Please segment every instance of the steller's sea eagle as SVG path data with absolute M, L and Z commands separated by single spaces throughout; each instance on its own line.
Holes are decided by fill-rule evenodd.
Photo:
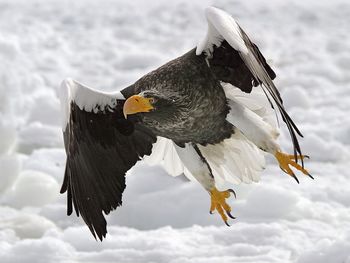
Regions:
M 151 163 L 164 163 L 166 171 L 173 175 L 184 174 L 197 180 L 209 194 L 211 199 L 210 212 L 217 211 L 228 226 L 228 217 L 234 218 L 231 214 L 231 208 L 225 201 L 234 190 L 220 191 L 218 185 L 223 182 L 246 183 L 259 180 L 259 173 L 264 167 L 264 152 L 270 153 L 275 157 L 283 171 L 298 181 L 291 168 L 293 167 L 312 178 L 303 165 L 303 156 L 296 136 L 303 136 L 284 108 L 281 97 L 273 81 L 276 76 L 257 47 L 232 17 L 222 10 L 209 6 L 205 12 L 208 23 L 208 28 L 206 36 L 197 47 L 144 76 L 127 88 L 114 93 L 105 93 L 91 89 L 71 79 L 63 80 L 61 98 L 63 114 L 63 131 L 67 161 L 61 193 L 67 192 L 67 214 L 71 214 L 74 206 L 77 216 L 81 215 L 93 235 L 101 240 L 107 233 L 105 215 L 122 204 L 122 195 L 125 188 L 125 173 L 146 155 Z M 278 133 L 275 123 L 270 121 L 268 114 L 273 109 L 280 114 L 289 131 L 295 152 L 291 155 L 283 153 L 277 141 Z M 258 90 L 264 93 L 254 92 Z

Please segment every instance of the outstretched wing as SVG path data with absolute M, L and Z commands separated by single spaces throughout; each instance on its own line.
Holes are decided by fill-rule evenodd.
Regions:
M 103 93 L 88 88 L 73 80 L 65 80 L 62 84 L 61 103 L 64 117 L 63 122 L 64 143 L 67 155 L 66 169 L 61 193 L 67 192 L 67 215 L 71 214 L 74 206 L 77 216 L 80 214 L 94 236 L 102 240 L 107 233 L 105 215 L 122 204 L 122 194 L 125 188 L 125 174 L 142 156 L 151 154 L 152 144 L 156 141 L 156 137 L 149 131 L 138 124 L 124 118 L 122 110 L 125 99 L 121 93 Z
M 278 109 L 288 129 L 293 142 L 295 159 L 299 153 L 301 156 L 301 151 L 298 140 L 297 134 L 302 137 L 301 133 L 285 109 L 280 94 L 272 80 L 276 77 L 275 73 L 267 63 L 257 46 L 249 39 L 247 35 L 238 24 L 230 15 L 223 11 L 213 7 L 206 8 L 206 15 L 208 22 L 208 29 L 206 37 L 198 45 L 196 51 L 197 56 L 204 52 L 206 54 L 208 63 L 216 77 L 220 80 L 224 82 L 230 83 L 245 92 L 251 93 L 253 86 L 261 86 L 272 108 Z

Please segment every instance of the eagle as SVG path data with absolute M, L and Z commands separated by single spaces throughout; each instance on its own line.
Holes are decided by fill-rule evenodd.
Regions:
M 214 7 L 207 7 L 204 12 L 209 26 L 206 35 L 195 48 L 142 77 L 133 84 L 120 91 L 109 93 L 94 90 L 72 79 L 67 79 L 62 82 L 60 95 L 63 118 L 63 135 L 67 158 L 61 193 L 67 193 L 67 214 L 71 215 L 74 207 L 77 216 L 81 216 L 95 238 L 101 240 L 106 237 L 107 227 L 105 216 L 122 204 L 122 195 L 126 185 L 125 175 L 138 161 L 146 159 L 152 163 L 163 164 L 166 170 L 173 175 L 184 174 L 198 181 L 210 196 L 210 213 L 216 211 L 227 226 L 230 218 L 234 219 L 226 199 L 237 194 L 231 189 L 222 189 L 218 186 L 226 182 L 235 183 L 247 183 L 259 181 L 259 172 L 264 168 L 265 152 L 273 155 L 284 172 L 299 182 L 293 168 L 312 178 L 310 174 L 304 167 L 304 159 L 308 157 L 302 154 L 298 139 L 302 134 L 284 108 L 282 98 L 273 81 L 276 76 L 257 46 L 250 39 L 233 17 L 224 11 Z M 277 122 L 268 117 L 267 111 L 272 113 L 283 120 L 289 132 L 294 151 L 291 155 L 283 152 L 277 140 L 279 134 Z

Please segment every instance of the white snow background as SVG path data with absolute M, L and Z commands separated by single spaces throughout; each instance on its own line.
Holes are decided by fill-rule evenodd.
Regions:
M 106 1 L 78 0 L 72 1 L 34 0 L 1 0 L 0 8 L 0 262 L 161 262 L 182 263 L 249 262 L 346 263 L 350 262 L 350 52 L 350 4 L 348 0 L 318 1 L 279 0 L 155 1 Z M 260 48 L 278 75 L 276 82 L 281 92 L 288 110 L 305 135 L 302 143 L 303 151 L 312 157 L 306 164 L 316 180 L 300 175 L 300 185 L 280 171 L 274 159 L 269 158 L 269 165 L 258 184 L 234 186 L 239 198 L 230 202 L 236 219 L 228 229 L 217 215 L 209 215 L 209 195 L 196 183 L 168 176 L 162 168 L 138 165 L 128 173 L 123 206 L 108 216 L 109 232 L 104 242 L 96 242 L 80 218 L 66 215 L 66 196 L 58 194 L 63 177 L 65 157 L 61 132 L 58 93 L 59 85 L 64 78 L 71 77 L 97 89 L 111 91 L 125 87 L 149 71 L 193 48 L 205 34 L 206 28 L 203 11 L 209 3 L 222 8 L 235 17 Z M 283 130 L 281 142 L 285 150 L 291 150 L 288 134 Z

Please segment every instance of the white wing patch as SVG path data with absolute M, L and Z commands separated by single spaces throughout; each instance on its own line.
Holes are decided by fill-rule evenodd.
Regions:
M 92 111 L 97 112 L 99 109 L 99 107 L 103 108 L 109 105 L 112 109 L 116 104 L 116 99 L 120 99 L 125 100 L 124 96 L 119 92 L 108 93 L 92 89 L 72 79 L 68 78 L 62 82 L 60 91 L 61 111 L 63 113 L 62 124 L 62 129 L 64 130 L 69 120 L 70 110 L 70 104 L 72 101 L 76 103 L 80 109 L 91 112 Z
M 229 15 L 225 12 L 221 10 L 214 7 L 209 7 L 205 9 L 205 13 L 208 21 L 208 29 L 206 37 L 197 45 L 196 54 L 199 55 L 203 52 L 210 53 L 213 51 L 213 46 L 220 46 L 223 39 L 224 39 L 235 49 L 244 54 L 248 54 L 248 50 L 240 32 L 240 28 L 234 19 Z

